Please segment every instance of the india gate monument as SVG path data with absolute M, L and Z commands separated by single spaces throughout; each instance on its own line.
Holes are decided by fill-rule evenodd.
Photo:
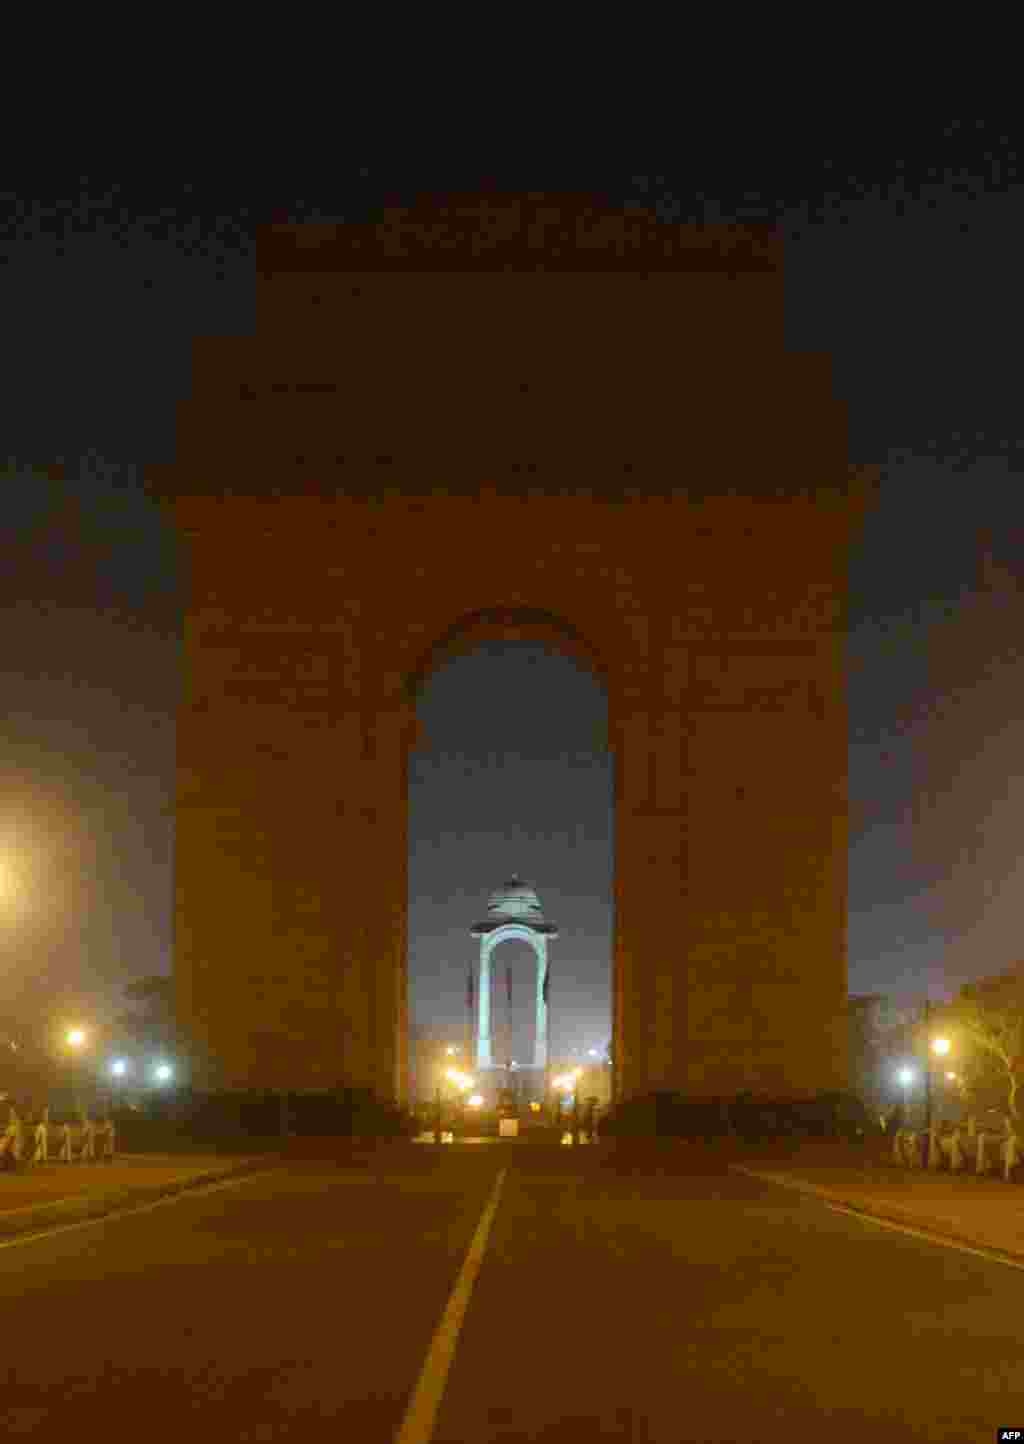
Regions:
M 800 1095 L 845 1086 L 847 771 L 844 641 L 847 552 L 869 499 L 870 483 L 848 464 L 846 414 L 825 355 L 789 351 L 784 341 L 782 244 L 770 230 L 678 225 L 572 194 L 427 199 L 359 224 L 267 227 L 256 239 L 256 321 L 251 333 L 201 339 L 194 350 L 191 394 L 179 406 L 175 463 L 147 474 L 173 514 L 187 554 L 186 675 L 177 736 L 175 976 L 179 1025 L 196 1087 L 233 1089 L 369 1088 L 382 1102 L 407 1099 L 407 777 L 410 753 L 421 745 L 416 697 L 441 662 L 495 639 L 538 641 L 590 668 L 606 689 L 614 776 L 613 1091 L 619 1101 L 651 1093 Z

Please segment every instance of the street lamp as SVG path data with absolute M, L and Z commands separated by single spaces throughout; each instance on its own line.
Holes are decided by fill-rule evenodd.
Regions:
M 898 1080 L 902 1087 L 904 1092 L 904 1125 L 906 1126 L 909 1122 L 909 1091 L 915 1076 L 913 1070 L 907 1067 L 903 1067 L 899 1071 L 897 1075 Z
M 154 1075 L 157 1081 L 161 1083 L 165 1083 L 170 1081 L 173 1075 L 173 1069 L 168 1063 L 159 1063 L 154 1070 Z
M 475 1088 L 475 1080 L 471 1077 L 454 1068 L 447 1068 L 442 1076 L 456 1088 L 465 1100 L 465 1095 Z M 439 1080 L 436 1089 L 436 1118 L 435 1135 L 436 1141 L 439 1145 L 443 1140 L 442 1097 L 442 1085 Z
M 567 1095 L 572 1093 L 573 1099 L 573 1131 L 574 1135 L 578 1132 L 579 1118 L 579 1088 L 583 1070 L 578 1067 L 569 1072 L 555 1077 L 552 1081 L 553 1090 L 562 1092 Z
M 932 1069 L 930 1055 L 926 1060 L 926 1117 L 925 1126 L 930 1138 L 932 1124 Z M 950 1040 L 945 1037 L 939 1037 L 932 1040 L 930 1046 L 931 1052 L 939 1056 L 944 1056 L 949 1053 L 951 1046 Z
M 119 1058 L 112 1061 L 109 1069 L 112 1080 L 110 1091 L 110 1103 L 111 1113 L 115 1113 L 117 1109 L 117 1080 L 123 1078 L 129 1069 L 126 1060 Z
M 67 1032 L 65 1040 L 70 1050 L 70 1068 L 73 1111 L 77 1114 L 80 1112 L 80 1102 L 77 1089 L 78 1079 L 75 1064 L 76 1053 L 85 1045 L 87 1037 L 85 1030 L 79 1027 L 74 1027 Z

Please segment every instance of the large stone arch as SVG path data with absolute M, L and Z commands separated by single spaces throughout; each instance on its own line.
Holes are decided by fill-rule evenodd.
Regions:
M 571 619 L 540 607 L 499 607 L 477 608 L 455 619 L 431 644 L 418 660 L 406 679 L 407 696 L 414 702 L 429 677 L 446 662 L 471 652 L 487 641 L 522 641 L 537 642 L 584 665 L 607 687 L 609 668 L 598 646 L 577 627 Z
M 510 643 L 527 642 L 542 645 L 546 650 L 565 657 L 587 670 L 602 686 L 607 700 L 609 747 L 613 731 L 613 705 L 610 685 L 611 671 L 600 649 L 571 618 L 543 608 L 526 606 L 490 606 L 475 609 L 455 618 L 437 634 L 403 678 L 403 705 L 414 710 L 421 692 L 437 670 L 457 658 L 469 655 L 488 642 Z M 409 723 L 415 746 L 423 746 L 427 740 L 414 717 Z
M 652 1090 L 804 1092 L 845 1082 L 846 727 L 843 644 L 847 546 L 865 495 L 846 458 L 845 410 L 833 395 L 828 360 L 785 350 L 779 238 L 746 230 L 676 227 L 642 215 L 613 215 L 566 196 L 430 204 L 368 226 L 270 228 L 258 238 L 256 334 L 206 340 L 195 350 L 192 394 L 180 410 L 176 464 L 149 479 L 171 501 L 190 552 L 185 647 L 187 683 L 178 729 L 175 970 L 179 1015 L 199 1080 L 231 1087 L 314 1087 L 346 1082 L 406 1096 L 406 765 L 416 738 L 414 696 L 425 670 L 486 632 L 548 626 L 603 667 L 616 760 L 614 1087 L 619 1098 Z

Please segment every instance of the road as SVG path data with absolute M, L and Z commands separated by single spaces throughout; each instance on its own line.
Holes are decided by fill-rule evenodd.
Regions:
M 305 1163 L 197 1193 L 150 1210 L 0 1248 L 0 1304 L 5 1322 L 0 1431 L 5 1440 L 136 1439 L 145 1444 L 287 1440 L 393 1444 L 414 1399 L 420 1399 L 401 1444 L 479 1444 L 545 1440 L 562 1444 L 811 1441 L 993 1441 L 996 1427 L 1024 1422 L 1024 1273 L 832 1212 L 820 1202 L 728 1172 L 685 1173 L 677 1151 L 640 1169 L 599 1149 L 493 1147 L 439 1150 L 404 1144 L 354 1164 Z M 465 1316 L 448 1321 L 449 1371 L 437 1328 L 460 1275 Z M 479 1270 L 463 1265 L 476 1236 Z

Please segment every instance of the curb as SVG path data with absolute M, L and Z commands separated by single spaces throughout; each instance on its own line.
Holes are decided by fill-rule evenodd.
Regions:
M 1017 1264 L 1024 1264 L 1024 1252 L 1005 1249 L 972 1236 L 947 1229 L 931 1220 L 909 1213 L 899 1213 L 867 1206 L 861 1201 L 854 1201 L 837 1192 L 807 1182 L 792 1175 L 770 1173 L 738 1165 L 729 1165 L 732 1171 L 838 1205 L 854 1213 L 895 1225 L 913 1229 L 942 1243 L 954 1243 L 973 1250 L 999 1256 Z
M 31 1233 L 43 1233 L 71 1222 L 102 1218 L 113 1213 L 130 1210 L 134 1206 L 142 1206 L 239 1175 L 266 1170 L 277 1165 L 280 1161 L 275 1155 L 258 1158 L 248 1158 L 236 1165 L 206 1170 L 164 1184 L 138 1187 L 126 1186 L 107 1193 L 76 1195 L 37 1205 L 26 1205 L 7 1211 L 0 1211 L 0 1240 L 7 1240 Z

